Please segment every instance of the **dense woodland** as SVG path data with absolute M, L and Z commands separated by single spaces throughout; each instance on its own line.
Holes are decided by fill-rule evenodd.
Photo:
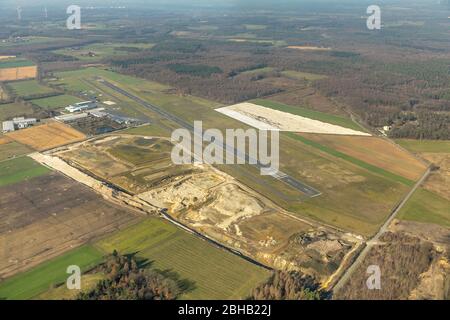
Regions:
M 391 233 L 389 232 L 384 234 L 380 240 L 383 244 L 375 246 L 372 248 L 364 262 L 355 272 L 348 282 L 338 293 L 334 298 L 341 299 L 366 299 L 370 300 L 379 299 L 408 299 L 413 289 L 415 289 L 419 283 L 421 274 L 427 271 L 435 254 L 432 243 L 423 241 L 418 238 L 402 233 Z M 370 290 L 367 288 L 366 281 L 368 277 L 366 271 L 369 265 L 378 265 L 382 271 L 381 276 L 381 280 L 382 286 L 381 290 Z
M 318 300 L 328 298 L 328 293 L 320 291 L 317 284 L 312 277 L 308 276 L 296 271 L 284 272 L 286 271 L 275 271 L 271 277 L 263 284 L 254 289 L 249 299 L 254 300 Z
M 197 95 L 226 104 L 239 102 L 255 98 L 271 96 L 278 93 L 291 92 L 304 87 L 304 82 L 283 77 L 280 72 L 290 70 L 326 75 L 328 78 L 306 84 L 315 88 L 323 96 L 337 101 L 359 117 L 364 123 L 375 128 L 389 126 L 393 128 L 390 135 L 396 138 L 437 139 L 450 139 L 450 124 L 449 120 L 450 108 L 450 60 L 442 59 L 430 61 L 398 61 L 381 64 L 372 59 L 343 51 L 335 51 L 320 53 L 299 52 L 294 50 L 273 48 L 256 53 L 255 45 L 221 43 L 207 44 L 195 46 L 188 42 L 186 50 L 179 50 L 184 42 L 178 43 L 177 52 L 167 51 L 172 45 L 164 46 L 156 51 L 152 50 L 124 59 L 114 59 L 110 62 L 117 71 L 163 82 L 176 87 L 184 93 Z

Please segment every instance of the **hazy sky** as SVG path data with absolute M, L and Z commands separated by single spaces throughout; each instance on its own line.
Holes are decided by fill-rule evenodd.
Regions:
M 169 9 L 173 8 L 174 10 L 188 7 L 197 8 L 258 8 L 262 9 L 266 8 L 271 10 L 291 8 L 301 9 L 303 7 L 322 7 L 327 4 L 332 4 L 332 6 L 344 6 L 348 7 L 349 5 L 362 6 L 374 4 L 382 5 L 387 4 L 408 4 L 420 2 L 432 4 L 436 5 L 440 0 L 0 0 L 0 10 L 11 9 L 21 6 L 24 10 L 28 7 L 64 8 L 72 4 L 76 4 L 82 6 L 124 6 L 132 8 L 159 9 L 164 8 Z

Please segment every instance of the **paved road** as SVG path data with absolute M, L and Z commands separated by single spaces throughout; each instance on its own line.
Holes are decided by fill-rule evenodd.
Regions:
M 393 211 L 385 223 L 381 227 L 377 233 L 367 242 L 365 248 L 361 251 L 359 255 L 352 264 L 346 271 L 340 279 L 336 284 L 333 289 L 335 293 L 339 291 L 350 278 L 356 269 L 363 263 L 364 259 L 370 251 L 372 247 L 378 243 L 380 238 L 382 234 L 386 232 L 389 226 L 403 207 L 408 201 L 414 193 L 427 178 L 431 171 L 430 166 L 418 182 L 414 186 Z
M 138 103 L 144 107 L 158 114 L 164 118 L 173 121 L 181 127 L 186 129 L 195 134 L 193 125 L 182 119 L 138 97 L 123 89 L 118 87 L 111 83 L 101 78 L 100 81 L 106 86 Z M 301 192 L 309 197 L 315 197 L 321 195 L 321 192 L 290 176 L 280 171 L 279 171 L 271 176 L 278 180 Z M 256 159 L 251 158 L 248 154 L 239 152 L 237 149 L 232 147 L 218 139 L 212 142 L 222 148 L 225 147 L 225 151 L 233 154 L 240 159 L 245 159 L 245 163 L 256 163 L 255 166 L 259 169 L 266 167 Z

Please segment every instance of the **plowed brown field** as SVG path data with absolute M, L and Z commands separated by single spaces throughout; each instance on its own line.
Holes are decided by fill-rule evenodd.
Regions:
M 308 139 L 329 147 L 370 164 L 412 180 L 418 180 L 426 169 L 426 166 L 412 155 L 391 143 L 381 138 L 375 137 L 351 136 L 324 135 L 316 134 L 302 134 L 301 135 Z
M 85 135 L 78 131 L 68 126 L 58 122 L 50 122 L 45 124 L 36 126 L 26 129 L 8 133 L 7 136 L 21 143 L 29 146 L 39 151 L 51 149 L 60 146 L 79 141 L 85 139 Z
M 37 76 L 37 66 L 27 66 L 25 67 L 20 67 L 8 68 L 0 69 L 0 81 L 9 81 L 34 78 Z

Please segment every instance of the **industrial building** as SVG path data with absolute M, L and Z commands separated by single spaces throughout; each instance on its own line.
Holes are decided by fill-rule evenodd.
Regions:
M 87 113 L 80 113 L 78 114 L 66 114 L 54 117 L 54 119 L 55 119 L 62 122 L 70 122 L 85 118 L 87 118 L 89 114 Z
M 26 128 L 37 123 L 37 119 L 33 118 L 16 117 L 9 121 L 4 121 L 2 125 L 2 130 L 4 133 Z
M 76 103 L 65 108 L 68 112 L 72 113 L 77 112 L 81 112 L 97 108 L 97 103 L 93 101 L 86 101 L 82 102 Z

